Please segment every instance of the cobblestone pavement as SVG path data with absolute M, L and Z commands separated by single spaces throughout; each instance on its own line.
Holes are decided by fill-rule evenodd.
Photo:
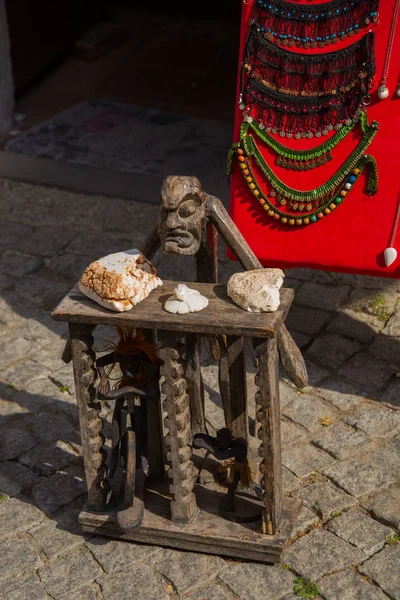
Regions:
M 157 214 L 157 206 L 92 197 L 1 180 L 0 185 L 0 376 L 0 599 L 5 600 L 158 600 L 182 598 L 189 600 L 295 600 L 294 581 L 297 577 L 314 580 L 324 600 L 400 600 L 400 546 L 395 535 L 400 525 L 400 323 L 399 282 L 362 277 L 319 273 L 301 269 L 286 272 L 286 284 L 296 289 L 296 299 L 287 321 L 309 364 L 310 387 L 297 391 L 282 375 L 281 388 L 284 480 L 285 493 L 305 500 L 282 566 L 267 566 L 81 535 L 76 522 L 85 494 L 71 365 L 60 362 L 67 327 L 52 322 L 48 314 L 90 261 L 106 253 L 139 245 Z M 221 425 L 221 410 L 215 390 L 216 366 L 208 362 L 205 366 L 208 419 L 213 426 Z M 191 264 L 168 261 L 160 274 L 184 278 Z M 224 276 L 236 268 L 221 255 Z M 100 346 L 104 331 L 97 334 Z M 249 424 L 254 428 L 254 410 Z

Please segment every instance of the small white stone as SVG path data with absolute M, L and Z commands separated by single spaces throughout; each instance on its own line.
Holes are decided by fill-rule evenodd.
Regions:
M 174 290 L 174 294 L 165 302 L 164 307 L 165 310 L 173 314 L 185 314 L 193 312 L 198 312 L 208 306 L 209 302 L 207 298 L 203 296 L 196 290 L 190 288 L 184 284 L 179 284 Z
M 227 288 L 227 294 L 236 304 L 245 310 L 256 313 L 263 312 L 274 312 L 279 308 L 280 302 L 280 295 L 279 290 L 283 282 L 284 273 L 279 269 L 258 269 L 256 270 L 233 274 L 228 281 Z
M 385 249 L 384 253 L 385 263 L 388 268 L 390 266 L 396 261 L 397 257 L 397 253 L 396 249 L 392 247 L 389 247 Z
M 382 100 L 388 98 L 389 94 L 389 91 L 387 87 L 385 86 L 381 86 L 378 90 L 378 97 Z
M 352 188 L 352 184 L 350 183 L 346 183 L 345 185 L 345 189 L 348 190 L 350 190 Z

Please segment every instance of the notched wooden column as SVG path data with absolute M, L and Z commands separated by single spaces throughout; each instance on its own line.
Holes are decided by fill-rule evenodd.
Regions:
M 94 384 L 96 373 L 94 366 L 95 354 L 92 349 L 94 341 L 91 334 L 93 326 L 69 323 L 69 328 L 76 394 L 79 416 L 86 482 L 88 490 L 88 500 L 89 508 L 93 510 L 104 510 L 106 503 L 106 497 L 105 476 L 106 472 L 105 463 L 106 453 L 103 449 L 105 439 L 102 433 L 103 422 L 99 415 L 101 411 L 101 404 L 96 401 L 96 391 Z
M 196 479 L 196 470 L 191 459 L 191 433 L 189 397 L 187 393 L 187 383 L 185 377 L 183 355 L 185 347 L 181 342 L 182 335 L 166 332 L 158 332 L 158 338 L 163 344 L 158 354 L 163 362 L 160 370 L 161 376 L 165 378 L 160 389 L 165 396 L 163 407 L 167 415 L 164 423 L 169 432 L 166 437 L 167 457 L 169 464 L 168 475 L 172 482 L 169 490 L 173 496 L 171 503 L 171 516 L 173 521 L 188 523 L 195 517 L 198 511 L 195 495 L 193 491 Z
M 258 371 L 255 380 L 258 390 L 256 394 L 256 403 L 257 407 L 256 418 L 259 425 L 257 435 L 261 442 L 258 453 L 261 458 L 259 467 L 261 475 L 260 482 L 264 497 L 264 508 L 262 520 L 262 533 L 272 535 L 278 532 L 282 513 L 282 478 L 279 387 L 278 357 L 276 337 L 266 340 L 252 339 L 256 352 L 256 357 L 254 363 Z

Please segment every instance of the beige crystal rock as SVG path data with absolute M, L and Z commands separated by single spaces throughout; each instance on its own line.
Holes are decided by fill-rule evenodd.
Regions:
M 227 288 L 228 296 L 238 305 L 242 308 L 250 312 L 273 312 L 277 310 L 280 304 L 280 294 L 279 290 L 283 283 L 284 274 L 282 270 L 278 269 L 259 269 L 233 274 L 228 281 Z
M 161 279 L 157 277 L 155 268 L 143 255 L 139 250 L 133 249 L 127 251 L 111 254 L 91 263 L 86 269 L 79 281 L 79 289 L 87 296 L 105 308 L 120 312 L 129 310 L 144 299 L 156 288 L 162 285 Z

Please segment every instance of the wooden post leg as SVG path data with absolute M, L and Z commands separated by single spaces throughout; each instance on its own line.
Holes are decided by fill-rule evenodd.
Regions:
M 201 370 L 201 342 L 196 334 L 186 334 L 186 352 L 187 356 L 186 377 L 188 389 L 190 405 L 192 434 L 202 433 L 206 433 L 205 418 L 205 410 L 204 389 Z
M 259 452 L 261 459 L 259 468 L 261 473 L 261 486 L 263 491 L 265 504 L 262 522 L 262 533 L 273 535 L 278 531 L 282 512 L 282 478 L 281 455 L 280 414 L 279 389 L 278 356 L 276 338 L 261 341 L 254 339 L 253 344 L 256 350 L 255 366 L 258 370 L 255 381 L 258 390 L 256 394 L 257 411 L 256 416 L 259 427 L 257 435 L 261 441 Z
M 244 347 L 244 337 L 228 336 L 226 350 L 220 361 L 219 368 L 219 380 L 221 396 L 224 412 L 226 426 L 230 428 L 234 436 L 248 440 L 249 435 L 248 428 L 247 387 L 245 358 Z
M 161 401 L 159 388 L 157 384 L 157 388 L 154 396 L 150 396 L 146 398 L 147 431 L 147 455 L 149 466 L 150 476 L 157 481 L 164 481 L 165 477 L 164 460 L 165 462 L 164 451 L 164 444 L 162 426 Z M 143 330 L 147 340 L 156 346 L 156 336 L 154 330 Z
M 94 367 L 95 355 L 92 349 L 94 340 L 91 334 L 93 326 L 70 323 L 69 328 L 76 394 L 79 416 L 86 482 L 88 490 L 88 500 L 89 508 L 96 510 L 104 510 L 106 503 L 105 472 L 105 460 L 106 454 L 103 449 L 104 437 L 101 432 L 103 423 L 99 416 L 101 409 L 100 403 L 96 402 L 96 391 L 94 385 L 96 374 Z
M 165 397 L 163 407 L 167 414 L 164 426 L 170 431 L 166 437 L 167 457 L 170 464 L 168 475 L 172 481 L 170 488 L 173 498 L 171 502 L 171 516 L 173 521 L 188 523 L 195 517 L 198 511 L 195 495 L 193 491 L 196 479 L 196 471 L 191 458 L 191 435 L 189 397 L 186 390 L 187 384 L 184 373 L 183 354 L 185 347 L 181 342 L 181 335 L 169 332 L 158 332 L 158 339 L 164 343 L 158 354 L 163 361 L 160 371 L 161 375 L 165 379 L 161 389 Z

